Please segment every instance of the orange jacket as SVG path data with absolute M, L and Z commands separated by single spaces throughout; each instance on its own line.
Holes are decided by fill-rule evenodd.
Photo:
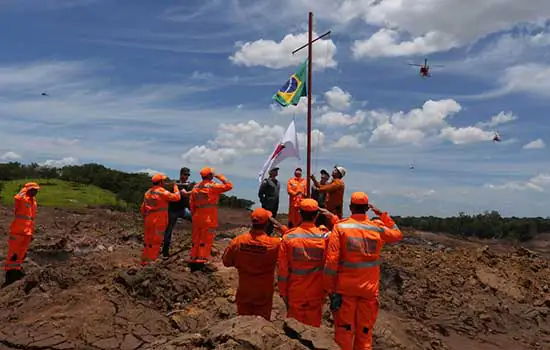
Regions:
M 14 212 L 15 216 L 10 227 L 10 233 L 14 235 L 32 236 L 34 231 L 37 206 L 36 198 L 28 196 L 25 187 L 18 194 L 14 196 Z
M 331 183 L 320 185 L 319 190 L 321 192 L 326 193 L 325 204 L 325 208 L 340 218 L 344 217 L 343 216 L 343 203 L 345 187 L 344 183 L 342 179 L 332 179 Z
M 403 237 L 401 231 L 386 212 L 379 216 L 385 226 L 378 225 L 369 220 L 367 214 L 354 214 L 349 218 L 338 222 L 333 228 L 328 240 L 327 257 L 325 267 L 325 289 L 329 294 L 334 292 L 345 295 L 367 298 L 378 297 L 380 270 L 380 254 L 384 243 L 399 242 Z
M 293 302 L 320 299 L 325 296 L 323 285 L 323 269 L 326 256 L 326 250 L 328 231 L 315 227 L 314 223 L 308 222 L 304 222 L 299 226 L 288 231 L 282 240 L 279 252 L 278 269 L 278 286 L 281 297 L 287 297 Z
M 172 193 L 161 186 L 155 185 L 144 194 L 144 199 L 140 208 L 140 211 L 144 217 L 146 223 L 149 222 L 158 222 L 159 220 L 168 222 L 168 202 L 172 202 L 179 201 L 181 198 L 177 185 L 174 185 L 174 193 Z
M 234 238 L 224 252 L 222 259 L 224 266 L 237 268 L 239 275 L 239 285 L 236 297 L 237 301 L 260 304 L 272 300 L 274 289 L 274 277 L 280 243 L 282 239 L 275 237 L 271 237 L 263 232 L 260 233 L 252 231 Z
M 225 192 L 230 191 L 233 187 L 232 183 L 227 180 L 224 175 L 218 174 L 221 184 L 208 180 L 204 180 L 194 186 L 190 196 L 190 210 L 192 214 L 193 223 L 202 227 L 207 227 L 212 228 L 218 226 L 218 212 L 217 208 L 221 194 Z
M 306 190 L 306 178 L 299 178 L 293 177 L 288 180 L 287 185 L 287 192 L 289 196 L 289 209 L 299 207 L 301 200 L 304 198 Z M 299 192 L 303 193 L 299 196 L 297 196 L 298 191 Z

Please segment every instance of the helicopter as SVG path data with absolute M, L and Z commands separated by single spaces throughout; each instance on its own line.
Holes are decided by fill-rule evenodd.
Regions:
M 46 92 L 42 92 L 41 95 L 44 96 L 48 96 L 50 95 Z
M 493 142 L 499 142 L 501 141 L 501 137 L 498 132 L 494 132 Z
M 426 57 L 423 65 L 419 64 L 411 63 L 408 65 L 420 67 L 420 69 L 419 73 L 421 77 L 426 78 L 431 77 L 430 71 L 430 67 L 428 64 L 428 60 Z M 432 65 L 432 67 L 443 67 L 443 65 Z

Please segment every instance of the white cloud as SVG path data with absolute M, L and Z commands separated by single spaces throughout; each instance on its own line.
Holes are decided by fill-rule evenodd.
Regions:
M 193 163 L 228 164 L 237 159 L 239 155 L 257 155 L 266 153 L 279 141 L 285 130 L 282 126 L 276 125 L 274 126 L 262 125 L 254 120 L 250 120 L 246 123 L 227 124 L 223 123 L 219 126 L 214 139 L 209 141 L 204 145 L 194 146 L 181 156 L 188 162 Z
M 476 125 L 479 127 L 485 127 L 483 126 L 494 127 L 503 124 L 508 123 L 512 121 L 517 120 L 517 116 L 516 116 L 511 112 L 503 112 L 503 111 L 498 114 L 494 116 L 493 116 L 489 122 L 481 122 Z
M 329 126 L 349 126 L 359 124 L 363 122 L 366 117 L 366 112 L 359 110 L 353 115 L 345 114 L 341 112 L 330 111 L 325 113 L 320 116 L 317 120 L 320 124 L 323 124 Z
M 8 151 L 1 155 L 0 158 L 1 160 L 10 161 L 20 160 L 22 157 L 18 154 L 14 152 L 10 151 Z
M 48 167 L 54 167 L 58 168 L 71 165 L 77 165 L 79 164 L 79 160 L 77 158 L 73 157 L 64 157 L 64 158 L 56 160 L 47 160 L 41 163 L 39 163 L 39 166 Z
M 513 66 L 505 70 L 503 77 L 500 80 L 502 87 L 500 90 L 503 94 L 513 92 L 527 92 L 532 94 L 546 97 L 550 95 L 550 66 L 546 65 L 531 63 Z
M 291 105 L 284 107 L 278 105 L 274 103 L 270 105 L 272 110 L 277 112 L 283 115 L 291 115 L 295 114 L 302 115 L 307 115 L 307 97 L 301 97 L 297 105 Z M 312 96 L 312 109 L 315 104 L 316 100 L 315 96 Z
M 263 66 L 268 68 L 277 69 L 297 66 L 305 60 L 307 56 L 307 49 L 303 49 L 292 56 L 291 52 L 306 43 L 308 39 L 308 33 L 300 34 L 287 34 L 279 43 L 272 40 L 261 39 L 253 42 L 237 43 L 236 45 L 238 49 L 233 55 L 229 57 L 233 63 L 246 66 Z M 313 44 L 313 69 L 326 68 L 334 68 L 338 65 L 334 58 L 336 51 L 336 47 L 331 39 L 322 39 Z
M 546 145 L 544 141 L 543 140 L 539 138 L 524 145 L 523 148 L 524 149 L 542 149 L 546 147 Z
M 321 131 L 317 129 L 313 129 L 312 131 L 311 129 L 311 148 L 312 150 L 316 150 L 323 147 L 325 143 L 325 134 Z M 307 134 L 305 133 L 298 132 L 298 141 L 301 152 L 301 153 L 305 154 L 305 150 L 307 146 Z
M 539 27 L 544 25 L 544 21 L 550 18 L 550 3 L 545 0 L 533 0 L 523 3 L 512 0 L 502 0 L 482 3 L 474 0 L 459 1 L 449 0 L 386 0 L 382 1 L 364 0 L 286 0 L 286 6 L 291 6 L 293 12 L 309 10 L 313 10 L 318 17 L 342 24 L 351 24 L 357 19 L 361 19 L 368 24 L 383 29 L 365 41 L 374 49 L 379 49 L 378 55 L 395 56 L 445 51 L 451 48 L 463 46 L 473 43 L 489 34 L 510 29 L 520 23 Z M 393 33 L 408 34 L 411 38 L 400 43 Z M 386 48 L 381 43 L 387 43 Z
M 388 122 L 378 126 L 372 133 L 369 141 L 370 143 L 387 144 L 396 144 L 417 143 L 424 139 L 425 135 L 423 131 L 412 129 L 409 130 L 405 129 L 399 129 L 392 124 Z
M 352 48 L 353 57 L 357 59 L 367 57 L 371 58 L 382 57 L 386 57 L 407 56 L 423 54 L 430 54 L 436 52 L 449 50 L 457 45 L 456 41 L 450 36 L 440 32 L 429 32 L 421 36 L 415 38 L 409 41 L 399 41 L 400 33 L 395 30 L 383 28 L 366 40 L 357 40 L 353 43 Z
M 543 192 L 546 187 L 550 185 L 550 174 L 545 173 L 541 173 L 524 182 L 516 181 L 508 182 L 501 185 L 485 184 L 484 187 L 496 190 L 512 190 L 519 191 L 532 190 L 540 192 Z
M 331 146 L 334 148 L 342 148 L 355 149 L 362 148 L 363 146 L 360 142 L 357 136 L 351 135 L 344 135 L 336 142 Z
M 348 109 L 350 106 L 352 97 L 350 93 L 345 91 L 338 87 L 334 86 L 329 90 L 325 92 L 325 99 L 330 107 L 342 110 Z
M 451 127 L 447 127 L 441 130 L 440 136 L 444 139 L 450 140 L 453 144 L 464 144 L 477 142 L 490 141 L 493 139 L 494 135 L 492 132 L 486 131 L 474 126 L 470 126 L 461 128 Z

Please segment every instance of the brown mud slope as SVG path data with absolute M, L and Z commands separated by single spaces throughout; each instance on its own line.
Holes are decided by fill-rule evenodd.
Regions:
M 243 231 L 248 222 L 248 213 L 241 211 L 221 210 L 219 235 L 214 249 L 215 261 L 213 268 L 203 272 L 190 272 L 184 263 L 189 247 L 189 224 L 180 222 L 175 231 L 173 256 L 149 268 L 138 268 L 136 263 L 141 251 L 142 221 L 137 215 L 100 210 L 59 210 L 40 207 L 37 221 L 38 227 L 25 264 L 26 278 L 0 290 L 0 349 L 329 349 L 333 349 L 330 312 L 326 312 L 325 327 L 317 330 L 308 329 L 291 320 L 284 320 L 284 311 L 280 297 L 274 297 L 273 323 L 254 317 L 235 317 L 234 295 L 237 280 L 235 271 L 220 265 L 219 258 L 229 239 Z M 550 272 L 548 261 L 530 251 L 503 245 L 484 247 L 478 243 L 465 243 L 448 237 L 407 232 L 406 241 L 385 249 L 381 290 L 381 310 L 375 330 L 375 349 L 486 349 L 491 350 L 550 349 Z M 0 207 L 0 232 L 7 233 L 12 216 L 12 208 Z M 0 257 L 5 258 L 7 236 L 1 236 Z

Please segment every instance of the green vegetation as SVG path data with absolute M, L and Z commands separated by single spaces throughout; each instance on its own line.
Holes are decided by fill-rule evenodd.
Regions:
M 102 165 L 91 163 L 78 166 L 67 166 L 60 168 L 46 167 L 42 167 L 35 163 L 32 163 L 27 165 L 16 162 L 0 164 L 0 181 L 7 181 L 20 180 L 20 183 L 29 182 L 24 179 L 38 179 L 61 180 L 82 185 L 92 185 L 101 189 L 114 193 L 117 203 L 111 206 L 121 209 L 128 208 L 137 209 L 142 202 L 144 193 L 151 187 L 151 178 L 147 174 L 137 173 L 128 173 L 116 170 L 110 169 Z M 228 196 L 222 195 L 220 199 L 220 205 L 233 208 L 250 208 L 255 202 L 233 196 Z M 121 206 L 121 202 L 126 204 Z
M 431 216 L 423 217 L 394 217 L 394 219 L 400 227 L 407 227 L 429 232 L 438 232 L 485 239 L 490 238 L 496 238 L 500 239 L 504 238 L 522 241 L 526 241 L 531 239 L 539 233 L 546 233 L 550 232 L 550 218 L 536 217 L 532 218 L 502 217 L 498 211 L 493 211 L 475 215 L 468 215 L 461 213 L 457 216 L 453 217 L 441 218 Z
M 60 207 L 71 207 L 75 208 L 82 207 L 124 207 L 125 203 L 117 199 L 116 195 L 111 192 L 92 185 L 84 185 L 56 179 L 29 179 L 25 180 L 17 180 L 9 181 L 4 183 L 0 195 L 2 202 L 9 205 L 13 205 L 13 196 L 19 192 L 26 182 L 36 182 L 40 184 L 41 188 L 38 198 L 38 205 Z

